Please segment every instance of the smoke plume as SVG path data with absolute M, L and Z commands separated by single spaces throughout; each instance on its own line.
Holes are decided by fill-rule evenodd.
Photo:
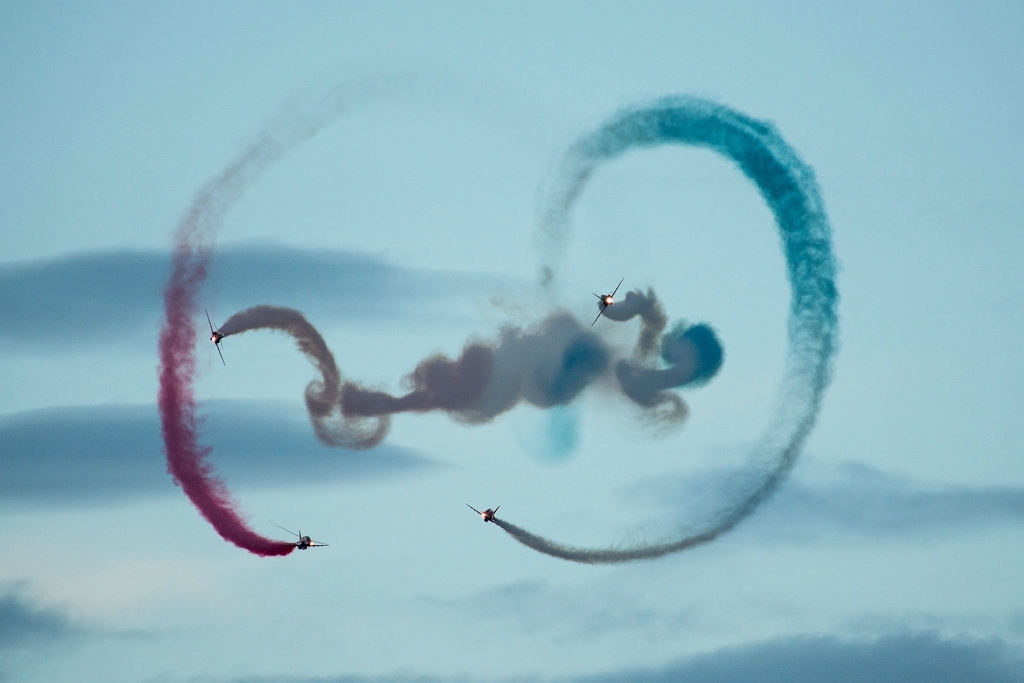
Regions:
M 341 375 L 331 351 L 317 329 L 298 311 L 290 308 L 262 305 L 249 308 L 231 316 L 219 330 L 226 337 L 258 329 L 279 330 L 291 336 L 299 349 L 320 373 L 320 379 L 311 381 L 305 389 L 305 401 L 316 437 L 325 445 L 358 449 L 373 447 L 383 439 L 389 429 L 389 418 L 385 415 L 370 422 L 341 414 L 339 404 L 342 390 Z
M 645 543 L 627 547 L 591 548 L 572 547 L 539 536 L 503 520 L 493 520 L 516 540 L 537 551 L 566 560 L 590 564 L 607 564 L 654 558 L 708 543 L 734 528 L 777 490 L 792 468 L 814 424 L 831 374 L 831 360 L 838 343 L 837 295 L 830 228 L 812 169 L 805 164 L 772 126 L 714 102 L 690 97 L 670 97 L 623 110 L 575 143 L 565 156 L 557 184 L 542 215 L 541 234 L 543 249 L 542 284 L 550 285 L 570 235 L 569 217 L 573 206 L 597 166 L 634 148 L 650 148 L 667 144 L 684 144 L 709 148 L 732 160 L 758 188 L 775 217 L 781 235 L 792 294 L 788 325 L 789 349 L 778 414 L 755 448 L 748 477 L 737 477 L 736 489 L 701 530 L 659 543 Z M 710 343 L 709 330 L 696 325 L 691 331 L 675 329 L 662 341 L 662 360 L 676 359 L 676 371 L 698 383 L 707 381 L 721 363 L 720 345 Z M 624 391 L 639 404 L 658 400 L 660 381 L 669 382 L 670 374 L 650 375 L 648 369 L 620 364 L 615 370 Z
M 298 310 L 262 305 L 236 313 L 219 329 L 225 337 L 260 328 L 288 333 L 322 376 L 308 385 L 304 396 L 317 438 L 327 445 L 365 448 L 378 444 L 387 434 L 390 416 L 402 412 L 444 411 L 461 423 L 482 424 L 525 401 L 542 408 L 570 403 L 588 386 L 608 371 L 616 351 L 567 312 L 555 312 L 532 328 L 504 327 L 495 341 L 470 340 L 456 360 L 437 353 L 421 361 L 404 381 L 411 391 L 399 397 L 349 381 L 344 382 L 331 352 L 320 334 Z M 709 363 L 681 331 L 664 337 L 663 369 L 650 360 L 658 332 L 664 328 L 666 317 L 651 290 L 646 295 L 632 292 L 625 298 L 622 312 L 615 303 L 616 320 L 627 321 L 638 315 L 643 319 L 633 360 L 620 360 L 615 366 L 623 394 L 644 408 L 657 408 L 671 397 L 682 406 L 682 400 L 663 390 L 695 381 L 701 362 Z M 721 358 L 721 348 L 710 329 L 704 326 L 710 336 L 704 353 Z M 665 412 L 665 419 L 677 419 L 686 411 Z
M 160 357 L 158 403 L 169 472 L 201 514 L 225 540 L 260 556 L 286 555 L 294 549 L 293 545 L 264 537 L 251 530 L 240 514 L 225 485 L 216 475 L 207 457 L 211 449 L 199 444 L 197 433 L 198 421 L 194 392 L 196 324 L 199 293 L 207 275 L 216 233 L 229 209 L 253 182 L 292 147 L 309 138 L 335 117 L 362 102 L 389 94 L 389 89 L 378 80 L 361 85 L 336 87 L 297 113 L 290 113 L 274 121 L 224 170 L 200 189 L 174 232 L 171 271 L 164 293 L 165 314 L 158 343 Z
M 568 313 L 556 312 L 532 328 L 506 327 L 494 342 L 470 341 L 457 360 L 434 354 L 420 363 L 408 377 L 409 393 L 398 397 L 345 381 L 325 341 L 300 312 L 261 305 L 234 315 L 221 330 L 225 335 L 260 329 L 279 330 L 291 335 L 321 376 L 306 387 L 305 399 L 317 437 L 328 445 L 365 448 L 380 442 L 388 432 L 389 416 L 397 412 L 441 410 L 468 424 L 485 422 L 524 401 L 543 408 L 569 403 L 612 367 L 623 394 L 664 421 L 677 421 L 686 415 L 685 403 L 670 388 L 708 379 L 721 363 L 721 346 L 708 327 L 701 338 L 678 330 L 663 334 L 667 319 L 653 293 L 632 292 L 604 312 L 608 320 L 623 321 L 640 316 L 640 336 L 631 358 L 623 358 Z M 224 539 L 260 556 L 288 555 L 295 545 L 263 537 L 250 529 L 207 459 L 211 449 L 199 443 L 194 392 L 196 324 L 199 313 L 199 295 L 208 271 L 216 234 L 228 210 L 257 178 L 291 148 L 316 134 L 324 125 L 362 101 L 396 94 L 377 80 L 361 87 L 340 87 L 272 122 L 224 171 L 201 188 L 174 233 L 171 274 L 164 291 L 165 316 L 159 336 L 159 409 L 169 472 L 202 515 Z M 590 170 L 603 158 L 610 158 L 635 145 L 653 145 L 673 138 L 650 128 L 653 120 L 628 112 L 590 138 L 580 141 L 570 154 L 566 186 L 544 228 L 555 243 L 564 237 L 566 217 Z M 803 331 L 817 325 L 816 311 L 795 303 L 790 341 L 833 343 Z M 749 164 L 775 163 L 784 169 L 801 168 L 798 161 L 777 161 L 791 153 L 780 139 Z M 774 209 L 787 201 L 787 186 L 770 187 L 766 180 L 762 189 Z M 818 238 L 829 264 L 828 229 L 822 212 Z M 816 234 L 798 226 L 793 249 Z M 829 347 L 820 366 L 821 389 L 827 381 Z M 765 126 L 731 113 L 749 129 Z M 794 279 L 810 277 L 791 263 Z M 806 168 L 808 180 L 788 179 L 789 184 L 814 183 Z M 766 127 L 758 134 L 770 140 L 773 132 Z M 809 431 L 817 404 L 804 428 Z M 661 339 L 661 355 L 654 355 Z

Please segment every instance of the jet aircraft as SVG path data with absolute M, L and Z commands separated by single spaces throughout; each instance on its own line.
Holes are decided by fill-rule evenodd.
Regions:
M 488 509 L 482 512 L 474 508 L 467 503 L 466 505 L 477 514 L 486 522 L 491 522 L 495 519 L 495 514 L 500 507 L 500 505 L 492 510 Z
M 594 294 L 598 299 L 599 313 L 592 323 L 592 327 L 604 313 L 605 309 L 612 305 L 614 302 L 614 296 L 624 280 L 624 277 L 612 292 L 613 293 L 602 295 Z
M 313 547 L 326 547 L 328 544 L 323 543 L 312 540 L 309 536 L 305 536 L 301 535 L 301 530 L 297 533 L 291 531 L 272 522 L 271 524 L 289 533 L 298 537 L 298 540 L 292 544 L 299 550 L 304 550 Z
M 224 336 L 219 330 L 215 330 L 207 309 L 206 314 L 211 333 L 210 340 L 214 342 L 223 364 L 226 365 L 222 354 L 219 345 Z

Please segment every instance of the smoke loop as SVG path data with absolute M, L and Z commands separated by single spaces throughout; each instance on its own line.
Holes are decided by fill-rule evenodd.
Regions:
M 781 235 L 792 295 L 788 323 L 789 351 L 780 393 L 780 410 L 755 449 L 752 460 L 758 470 L 751 483 L 725 503 L 702 529 L 659 543 L 646 543 L 626 547 L 592 548 L 573 547 L 539 536 L 504 520 L 493 520 L 516 540 L 537 551 L 566 560 L 589 564 L 608 564 L 655 558 L 708 543 L 734 528 L 777 490 L 792 468 L 816 420 L 831 374 L 831 362 L 838 343 L 837 291 L 834 280 L 836 270 L 831 243 L 831 232 L 814 174 L 770 123 L 758 121 L 723 105 L 695 97 L 674 96 L 622 110 L 590 134 L 580 137 L 564 157 L 557 184 L 542 215 L 540 232 L 543 254 L 541 285 L 550 287 L 570 235 L 569 214 L 591 175 L 601 164 L 635 148 L 650 148 L 666 144 L 683 144 L 709 148 L 732 160 L 757 187 L 774 215 Z M 623 366 L 618 376 L 627 383 L 642 373 Z M 705 332 L 693 334 L 691 341 L 701 345 Z M 697 364 L 698 382 L 709 377 Z M 663 356 L 674 354 L 671 345 L 663 347 Z

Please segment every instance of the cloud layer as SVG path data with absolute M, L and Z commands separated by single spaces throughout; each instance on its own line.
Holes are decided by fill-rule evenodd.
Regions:
M 0 652 L 18 647 L 26 647 L 60 640 L 79 635 L 84 632 L 82 628 L 74 624 L 66 614 L 58 609 L 43 607 L 26 597 L 16 587 L 9 587 L 0 594 Z
M 852 533 L 875 538 L 917 536 L 967 530 L 1007 523 L 1024 523 L 1024 487 L 1000 486 L 928 486 L 905 477 L 886 473 L 860 463 L 844 463 L 838 470 L 836 480 L 819 483 L 799 479 L 790 483 L 766 509 L 764 517 L 756 523 L 759 530 L 772 536 L 804 539 Z
M 223 313 L 266 301 L 299 308 L 322 321 L 363 320 L 401 315 L 466 296 L 466 292 L 497 291 L 508 285 L 510 279 L 492 275 L 417 270 L 392 266 L 377 256 L 343 251 L 297 249 L 277 246 L 240 246 L 223 248 L 212 259 L 208 288 Z M 109 341 L 142 330 L 154 334 L 161 310 L 161 291 L 169 273 L 170 255 L 167 251 L 118 251 L 74 254 L 48 260 L 0 264 L 0 344 L 10 349 L 67 346 Z
M 39 504 L 57 506 L 118 502 L 142 496 L 178 494 L 167 470 L 155 406 L 129 406 L 72 407 L 34 411 L 0 417 L 0 504 Z M 221 401 L 204 404 L 201 411 L 206 417 L 200 431 L 215 447 L 210 461 L 231 481 L 243 485 L 266 487 L 295 485 L 306 482 L 395 475 L 430 466 L 430 460 L 407 449 L 385 445 L 366 453 L 323 447 L 313 436 L 303 413 L 295 407 L 272 402 Z
M 998 640 L 946 639 L 931 633 L 893 635 L 872 640 L 842 640 L 824 637 L 806 637 L 786 638 L 731 648 L 680 660 L 665 666 L 642 669 L 630 669 L 574 678 L 520 677 L 513 680 L 534 680 L 550 683 L 932 683 L 1021 683 L 1024 679 L 1024 662 L 1019 651 Z M 404 673 L 384 676 L 349 676 L 306 678 L 286 676 L 233 679 L 232 683 L 438 683 L 449 679 Z M 497 682 L 502 679 L 458 677 L 465 683 Z
M 998 641 L 946 640 L 932 634 L 896 635 L 870 641 L 844 641 L 832 638 L 791 638 L 724 650 L 690 659 L 659 669 L 612 673 L 575 679 L 577 683 L 665 683 L 683 681 L 690 683 L 889 683 L 1006 683 L 1024 681 L 1024 664 L 1017 653 Z
M 929 485 L 904 476 L 884 472 L 863 463 L 845 462 L 833 468 L 813 461 L 809 471 L 789 480 L 749 523 L 740 538 L 754 538 L 761 542 L 802 542 L 832 538 L 846 542 L 853 536 L 869 538 L 908 538 L 967 531 L 1008 523 L 1024 523 L 1024 486 L 995 486 Z M 743 487 L 742 481 L 748 474 L 742 471 L 711 470 L 673 479 L 660 479 L 629 487 L 625 493 L 629 498 L 675 509 L 673 515 L 699 523 L 702 516 L 714 507 L 716 500 L 733 489 Z

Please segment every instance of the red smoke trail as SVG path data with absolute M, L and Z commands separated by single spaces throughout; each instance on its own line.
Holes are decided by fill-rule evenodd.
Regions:
M 158 401 L 169 472 L 203 516 L 225 540 L 260 556 L 279 556 L 291 553 L 295 545 L 266 538 L 251 530 L 237 512 L 226 486 L 215 475 L 207 457 L 211 449 L 200 445 L 197 436 L 197 421 L 192 383 L 195 369 L 195 316 L 198 312 L 197 297 L 199 288 L 205 278 L 209 257 L 208 250 L 193 251 L 187 235 L 181 235 L 174 251 L 171 278 L 164 292 L 166 319 L 160 335 L 159 348 L 161 363 Z
M 225 540 L 260 556 L 279 556 L 291 553 L 295 545 L 266 538 L 251 530 L 235 509 L 235 504 L 223 482 L 216 477 L 207 457 L 211 449 L 199 444 L 197 434 L 197 421 L 192 383 L 195 369 L 195 317 L 198 312 L 197 293 L 205 277 L 209 260 L 209 249 L 201 247 L 196 251 L 191 243 L 194 232 L 185 225 L 179 233 L 173 256 L 172 275 L 164 293 L 166 319 L 160 335 L 159 348 L 161 363 L 158 401 L 169 472 L 203 516 Z
M 195 319 L 198 313 L 198 294 L 207 273 L 215 231 L 229 208 L 247 186 L 271 163 L 281 156 L 290 141 L 284 136 L 266 135 L 248 149 L 218 177 L 202 189 L 179 224 L 175 237 L 171 276 L 164 291 L 165 317 L 159 340 L 160 361 L 158 403 L 169 472 L 203 516 L 225 540 L 260 556 L 280 556 L 290 554 L 296 547 L 292 544 L 263 537 L 252 530 L 241 517 L 225 485 L 216 475 L 207 457 L 212 448 L 199 445 L 197 431 L 198 422 L 192 385 L 195 371 Z
M 158 402 L 169 471 L 199 511 L 225 540 L 260 556 L 288 555 L 295 545 L 263 537 L 251 530 L 240 516 L 224 483 L 215 476 L 212 466 L 206 459 L 211 449 L 198 444 L 194 396 L 192 386 L 195 369 L 195 319 L 198 313 L 198 293 L 206 276 L 216 232 L 230 207 L 257 178 L 292 147 L 310 138 L 337 116 L 367 102 L 390 99 L 403 94 L 411 84 L 394 79 L 372 78 L 340 84 L 321 93 L 310 93 L 310 99 L 295 102 L 277 118 L 218 176 L 203 187 L 182 219 L 175 234 L 171 277 L 164 291 L 165 320 L 160 333 L 159 348 L 160 357 Z

